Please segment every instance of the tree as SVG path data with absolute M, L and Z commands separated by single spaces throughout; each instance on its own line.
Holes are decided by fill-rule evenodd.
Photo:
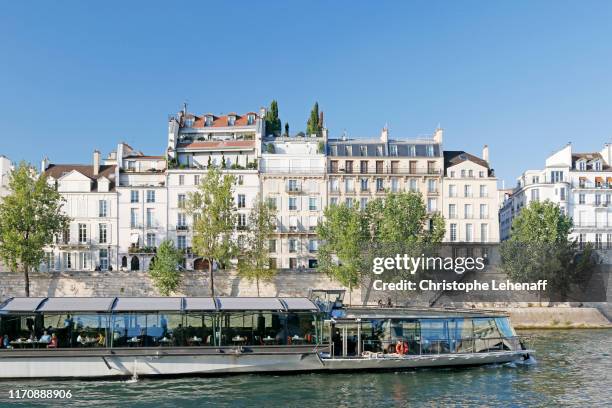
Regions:
M 579 285 L 587 281 L 593 268 L 597 262 L 597 255 L 588 244 L 586 248 L 581 249 L 576 242 L 569 240 L 573 224 L 571 218 L 565 215 L 559 206 L 549 201 L 540 202 L 534 200 L 513 220 L 510 239 L 501 244 L 500 251 L 502 267 L 511 280 L 517 282 L 528 282 L 542 280 L 548 280 L 547 291 L 550 296 L 565 300 L 573 285 Z
M 368 239 L 367 226 L 362 213 L 357 209 L 342 204 L 329 206 L 324 211 L 324 221 L 317 226 L 317 233 L 321 241 L 318 252 L 318 270 L 327 274 L 349 288 L 349 295 L 352 295 L 352 289 L 360 283 L 365 267 L 361 252 Z
M 287 121 L 285 124 L 285 136 L 288 137 L 290 136 L 289 131 L 289 124 Z
M 230 175 L 223 175 L 219 169 L 210 168 L 205 178 L 200 184 L 196 192 L 190 193 L 186 205 L 187 212 L 194 217 L 193 251 L 208 261 L 211 295 L 214 296 L 214 284 L 213 267 L 214 261 L 225 266 L 235 253 L 235 245 L 232 238 L 236 228 L 237 215 L 233 197 L 233 187 L 236 179 Z
M 270 250 L 269 245 L 269 239 L 275 230 L 276 226 L 276 211 L 268 202 L 264 202 L 258 197 L 249 215 L 246 235 L 244 236 L 243 243 L 238 260 L 238 271 L 239 275 L 250 280 L 255 280 L 257 289 L 257 295 L 260 296 L 260 281 L 269 281 L 274 277 L 277 271 L 270 263 L 269 254 Z
M 281 129 L 281 122 L 279 118 L 278 109 L 278 104 L 276 100 L 273 100 L 270 105 L 269 109 L 266 113 L 265 118 L 266 134 L 272 134 L 276 136 L 280 135 Z
M 179 266 L 183 258 L 182 252 L 176 248 L 171 240 L 164 240 L 157 249 L 156 255 L 149 268 L 150 275 L 155 285 L 163 296 L 168 296 L 178 288 L 181 280 Z
M 68 216 L 62 213 L 63 199 L 59 193 L 47 182 L 47 178 L 44 174 L 38 177 L 31 166 L 23 162 L 11 173 L 9 180 L 9 188 L 10 194 L 2 199 L 0 203 L 0 259 L 13 270 L 20 270 L 24 273 L 25 289 L 26 297 L 30 294 L 30 285 L 29 272 L 37 268 L 44 259 L 44 247 L 53 243 L 54 236 L 61 234 L 67 227 L 70 220 Z
M 319 121 L 320 116 L 319 115 L 319 109 L 318 102 L 315 103 L 311 111 L 310 116 L 307 122 L 307 127 L 306 134 L 309 136 L 313 134 L 320 135 L 322 125 Z

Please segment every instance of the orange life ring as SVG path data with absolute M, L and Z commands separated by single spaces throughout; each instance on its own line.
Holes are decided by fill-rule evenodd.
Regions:
M 396 353 L 401 354 L 399 355 L 407 354 L 408 352 L 408 346 L 407 342 L 403 342 L 401 343 L 396 345 Z

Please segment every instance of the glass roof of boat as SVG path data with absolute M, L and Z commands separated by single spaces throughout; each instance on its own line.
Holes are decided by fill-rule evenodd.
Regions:
M 97 297 L 25 298 L 11 298 L 0 304 L 0 313 L 57 312 L 150 312 L 162 311 L 166 312 L 195 311 L 254 311 L 258 310 L 277 311 L 318 311 L 317 306 L 307 298 L 239 297 L 105 297 Z
M 451 318 L 456 317 L 460 318 L 465 317 L 503 317 L 508 316 L 507 312 L 495 310 L 449 309 L 451 308 L 429 308 L 407 307 L 350 307 L 342 311 L 344 312 L 339 316 L 336 317 L 351 319 L 359 318 L 363 319 L 392 318 L 434 318 Z

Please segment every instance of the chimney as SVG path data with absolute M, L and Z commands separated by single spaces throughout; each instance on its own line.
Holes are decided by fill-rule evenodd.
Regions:
M 438 126 L 435 131 L 433 139 L 435 143 L 440 144 L 442 144 L 443 140 L 443 129 Z
M 41 174 L 45 172 L 49 165 L 49 161 L 48 157 L 45 157 L 41 162 Z
M 93 174 L 94 176 L 98 176 L 100 168 L 100 152 L 97 150 L 96 149 L 93 153 Z
M 489 150 L 488 145 L 484 145 L 482 152 L 482 159 L 487 162 L 488 165 L 489 163 Z
M 266 114 L 267 111 L 265 107 L 261 107 L 260 110 L 260 118 L 263 119 L 265 118 Z
M 388 127 L 386 126 L 382 129 L 381 136 L 381 142 L 384 143 L 388 143 Z

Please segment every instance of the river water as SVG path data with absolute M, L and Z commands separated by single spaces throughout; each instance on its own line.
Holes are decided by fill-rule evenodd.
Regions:
M 402 372 L 337 374 L 269 375 L 247 375 L 212 378 L 143 379 L 136 381 L 52 381 L 0 382 L 0 405 L 29 406 L 72 405 L 88 407 L 116 406 L 145 407 L 198 407 L 210 405 L 225 407 L 259 406 L 272 407 L 362 407 L 429 406 L 481 406 L 498 407 L 521 406 L 610 406 L 612 399 L 612 330 L 547 330 L 543 331 L 521 331 L 521 334 L 534 334 L 537 353 L 537 364 L 529 366 L 502 365 L 457 369 L 425 369 Z M 8 399 L 9 389 L 59 389 L 72 390 L 72 399 L 63 401 L 17 401 Z

